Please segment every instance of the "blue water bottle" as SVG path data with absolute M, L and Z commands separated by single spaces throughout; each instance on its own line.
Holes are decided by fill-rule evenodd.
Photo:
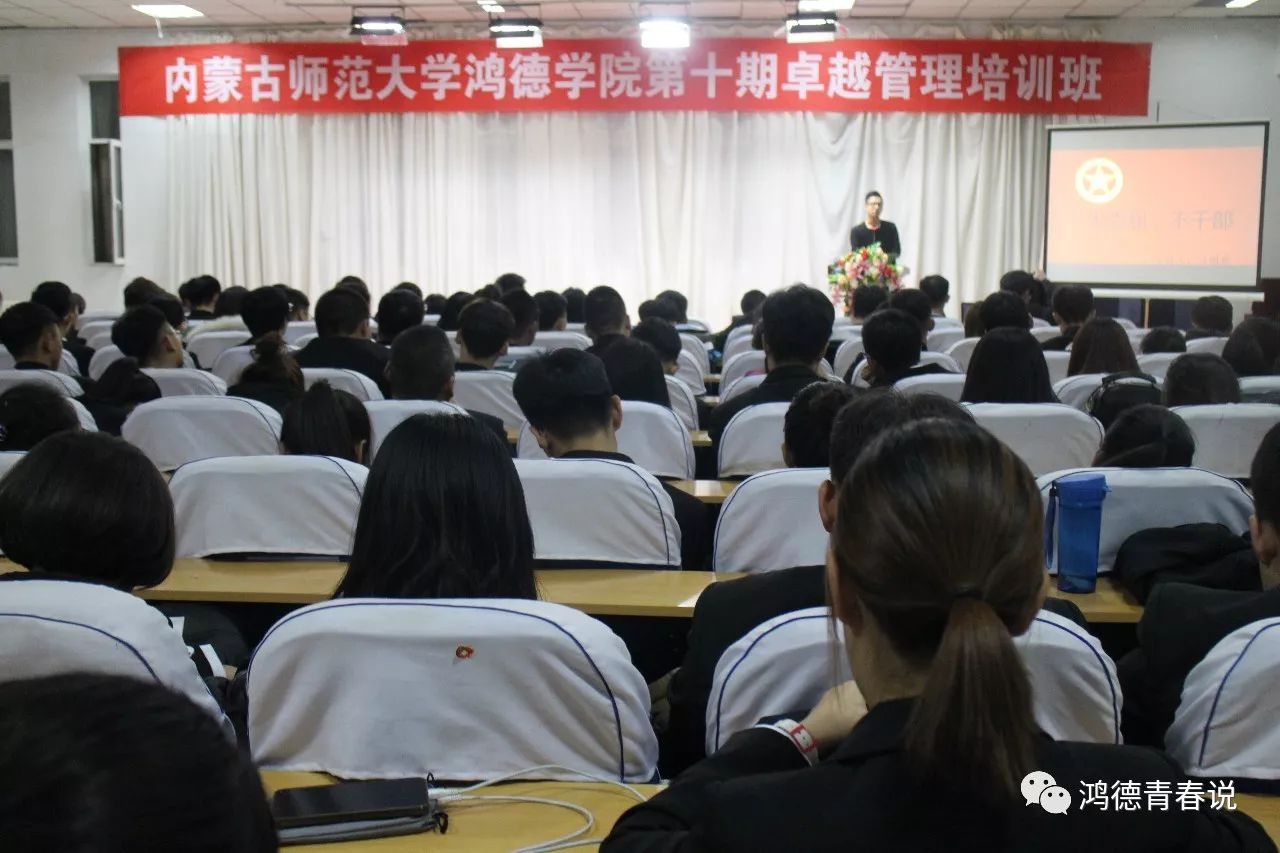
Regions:
M 1080 473 L 1063 476 L 1051 486 L 1045 531 L 1046 562 L 1050 569 L 1054 566 L 1054 537 L 1056 517 L 1056 556 L 1059 590 L 1072 593 L 1094 592 L 1096 585 L 1103 502 L 1109 490 L 1104 475 L 1096 473 Z

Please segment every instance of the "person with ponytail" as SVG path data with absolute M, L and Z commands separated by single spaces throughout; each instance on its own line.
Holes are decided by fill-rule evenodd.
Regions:
M 258 339 L 253 346 L 253 361 L 244 368 L 237 383 L 228 389 L 228 395 L 256 400 L 272 407 L 284 415 L 289 406 L 301 398 L 305 390 L 304 378 L 301 369 L 293 359 L 279 333 L 269 333 Z
M 601 851 L 789 850 L 1020 851 L 1115 853 L 1276 850 L 1260 825 L 1241 813 L 1209 809 L 1108 811 L 1081 804 L 1084 782 L 1162 782 L 1170 792 L 1185 778 L 1171 759 L 1155 751 L 1125 746 L 1055 742 L 1036 728 L 1030 680 L 1012 638 L 1027 630 L 1046 596 L 1048 580 L 1043 560 L 1043 510 L 1034 476 L 1010 449 L 975 424 L 927 419 L 880 435 L 860 456 L 841 484 L 827 562 L 828 600 L 854 679 L 831 689 L 801 721 L 779 720 L 738 732 L 716 753 L 691 768 L 655 797 L 621 816 Z M 1072 801 L 1065 813 L 1053 813 L 1022 793 L 1023 780 L 1033 772 L 1047 773 Z
M 1094 461 L 1094 466 L 1105 467 L 1138 468 L 1190 467 L 1195 453 L 1195 439 L 1185 422 L 1178 414 L 1163 406 L 1147 404 L 1126 409 L 1107 430 Z
M 348 392 L 334 389 L 325 381 L 317 382 L 295 402 L 287 407 L 283 417 L 281 440 L 283 453 L 295 455 L 327 455 L 365 464 L 372 433 L 369 417 L 363 403 Z
M 0 394 L 0 452 L 24 452 L 30 450 L 47 437 L 59 432 L 80 430 L 80 423 L 72 404 L 64 395 L 47 385 L 31 382 L 16 385 Z

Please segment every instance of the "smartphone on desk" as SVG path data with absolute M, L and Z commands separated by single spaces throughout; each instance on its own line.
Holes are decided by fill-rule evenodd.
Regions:
M 429 815 L 433 808 L 426 779 L 368 780 L 279 790 L 273 796 L 271 806 L 278 828 L 287 828 L 424 816 Z

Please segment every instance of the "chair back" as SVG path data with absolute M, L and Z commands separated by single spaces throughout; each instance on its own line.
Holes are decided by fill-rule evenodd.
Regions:
M 1140 371 L 1156 376 L 1163 377 L 1173 362 L 1184 353 L 1154 353 L 1137 356 L 1137 362 Z
M 500 418 L 508 429 L 519 428 L 525 418 L 513 395 L 514 374 L 503 371 L 489 370 L 485 371 L 463 371 L 455 374 L 453 402 L 462 408 L 477 411 Z
M 1115 663 L 1105 651 L 1097 638 L 1071 620 L 1043 608 L 1024 634 L 1013 638 L 1030 675 L 1036 721 L 1040 728 L 1055 740 L 1111 744 L 1123 743 L 1120 728 L 1122 696 Z
M 321 381 L 328 382 L 333 389 L 344 391 L 351 394 L 362 402 L 379 401 L 385 399 L 376 382 L 364 374 L 357 371 L 343 368 L 302 368 L 305 387 L 309 388 L 316 383 Z
M 219 456 L 258 456 L 278 454 L 282 420 L 281 415 L 268 405 L 254 400 L 224 396 L 180 396 L 162 398 L 137 405 L 122 426 L 122 437 L 140 449 L 161 471 L 170 471 L 189 462 Z
M 200 366 L 207 369 L 211 367 L 222 352 L 232 347 L 242 345 L 248 335 L 247 329 L 236 329 L 225 331 L 212 331 L 190 335 L 186 343 L 186 350 L 196 358 Z
M 915 394 L 930 393 L 940 395 L 956 402 L 960 401 L 966 379 L 964 374 L 954 373 L 952 374 L 929 374 L 904 378 L 895 383 L 893 387 L 904 394 Z
M 1254 402 L 1271 395 L 1280 395 L 1280 375 L 1244 377 L 1239 380 L 1241 392 L 1242 402 Z
M 284 335 L 284 339 L 287 344 L 297 346 L 299 340 L 307 336 L 317 334 L 315 321 L 290 321 L 286 327 Z
M 40 384 L 53 389 L 64 396 L 71 398 L 80 396 L 83 392 L 79 384 L 71 377 L 63 373 L 51 370 L 17 369 L 0 370 L 0 394 L 20 384 Z
M 680 333 L 680 337 L 683 351 L 689 352 L 700 365 L 705 373 L 710 373 L 710 359 L 706 346 L 696 335 L 689 333 Z
M 1065 351 L 1047 351 L 1043 353 L 1048 369 L 1050 383 L 1055 385 L 1066 378 L 1070 359 L 1070 353 Z
M 227 384 L 219 377 L 206 371 L 193 368 L 143 368 L 142 372 L 154 380 L 164 397 L 186 396 L 226 396 Z
M 1225 336 L 1214 336 L 1212 337 L 1197 338 L 1186 341 L 1186 351 L 1189 353 L 1208 353 L 1221 356 L 1228 338 Z
M 669 374 L 664 376 L 668 392 L 668 396 L 672 409 L 689 431 L 695 431 L 699 428 L 697 403 L 689 386 L 674 375 Z
M 753 330 L 751 324 L 735 328 L 727 338 L 721 360 L 722 366 L 735 356 L 752 350 Z
M 786 467 L 781 452 L 784 419 L 790 404 L 785 401 L 749 406 L 736 413 L 728 422 L 719 440 L 717 471 L 721 477 L 744 476 L 765 471 Z
M 964 331 L 962 327 L 952 326 L 939 326 L 935 325 L 934 329 L 928 333 L 926 345 L 929 351 L 944 353 L 953 345 L 964 338 Z
M 533 345 L 547 352 L 568 348 L 585 350 L 591 346 L 591 339 L 581 332 L 563 331 L 538 331 L 535 337 Z
M 85 406 L 78 400 L 70 397 L 68 400 L 76 414 L 81 429 L 86 431 L 95 432 L 99 430 L 96 421 L 93 416 Z
M 976 337 L 974 338 L 963 338 L 952 345 L 946 352 L 963 371 L 967 371 L 969 364 L 977 345 L 981 338 Z
M 705 377 L 706 375 L 697 359 L 690 354 L 682 350 L 679 356 L 676 377 L 686 384 L 695 397 L 706 393 Z M 722 380 L 721 387 L 725 386 Z
M 853 364 L 864 351 L 864 347 L 860 332 L 856 336 L 852 336 L 841 343 L 836 352 L 833 365 L 833 371 L 838 377 L 843 378 Z
M 766 372 L 766 357 L 764 352 L 760 350 L 750 350 L 736 356 L 724 363 L 721 374 L 721 386 L 726 387 L 732 385 L 736 380 L 753 372 Z
M 753 374 L 738 378 L 732 383 L 726 386 L 722 385 L 720 396 L 720 403 L 724 404 L 746 392 L 758 388 L 764 381 L 767 374 Z
M 1058 404 L 1017 404 L 980 403 L 965 404 L 979 425 L 994 435 L 1013 450 L 1037 476 L 1068 468 L 1092 465 L 1103 436 L 1103 429 L 1096 419 L 1074 408 Z
M 1033 338 L 1038 342 L 1042 343 L 1056 337 L 1059 337 L 1061 333 L 1059 328 L 1055 326 L 1047 326 L 1045 327 L 1034 328 L 1029 331 Z
M 759 573 L 795 567 L 825 565 L 828 537 L 818 512 L 818 488 L 830 475 L 826 468 L 798 468 L 768 471 L 753 475 L 739 483 L 721 507 L 715 530 L 712 560 L 712 571 Z
M 1193 461 L 1196 466 L 1230 477 L 1249 478 L 1253 459 L 1265 435 L 1276 423 L 1280 423 L 1280 406 L 1264 403 L 1240 403 L 1236 404 L 1181 406 L 1172 409 L 1184 420 L 1194 436 L 1196 447 Z
M 366 402 L 365 406 L 370 419 L 372 433 L 368 458 L 371 463 L 376 454 L 381 443 L 394 428 L 410 417 L 419 414 L 470 416 L 465 409 L 451 402 L 416 400 L 378 400 Z
M 254 346 L 235 346 L 223 351 L 216 359 L 211 368 L 211 372 L 222 380 L 229 386 L 236 384 L 239 380 L 244 369 L 254 362 Z

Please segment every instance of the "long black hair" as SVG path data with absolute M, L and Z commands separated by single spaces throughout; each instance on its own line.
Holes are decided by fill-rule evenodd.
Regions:
M 381 443 L 365 487 L 348 570 L 335 595 L 339 597 L 454 598 L 470 597 L 537 598 L 533 561 L 533 537 L 522 487 L 508 450 L 493 432 L 469 416 L 420 414 L 403 421 Z
M 1049 379 L 1048 368 L 1039 343 L 1025 328 L 999 327 L 984 334 L 975 348 L 969 365 L 961 398 L 963 402 L 984 403 L 1058 403 Z
M 285 410 L 280 441 L 287 454 L 332 456 L 362 463 L 367 454 L 372 432 L 367 410 L 359 400 L 347 392 L 333 389 L 327 382 L 321 381 L 316 383 Z

